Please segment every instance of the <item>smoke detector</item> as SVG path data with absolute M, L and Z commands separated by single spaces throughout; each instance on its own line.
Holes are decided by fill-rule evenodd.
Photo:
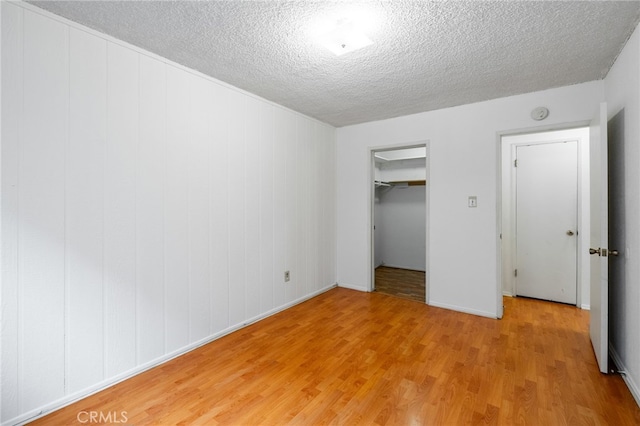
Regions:
M 548 108 L 544 107 L 537 107 L 531 111 L 531 118 L 537 121 L 545 120 L 544 119 L 548 117 L 549 112 Z

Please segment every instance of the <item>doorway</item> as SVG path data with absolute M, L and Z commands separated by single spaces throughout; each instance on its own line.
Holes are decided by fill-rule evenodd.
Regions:
M 502 187 L 502 232 L 501 236 L 502 284 L 503 296 L 524 296 L 570 304 L 589 310 L 589 261 L 587 248 L 589 243 L 589 130 L 585 126 L 581 128 L 501 136 Z
M 412 146 L 371 149 L 371 221 L 372 225 L 371 290 L 426 303 L 428 299 L 427 294 L 427 151 L 426 144 Z

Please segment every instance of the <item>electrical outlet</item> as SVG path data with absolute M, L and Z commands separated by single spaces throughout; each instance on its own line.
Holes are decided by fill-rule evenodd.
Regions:
M 285 271 L 284 274 L 284 280 L 285 282 L 289 282 L 290 280 L 290 271 Z

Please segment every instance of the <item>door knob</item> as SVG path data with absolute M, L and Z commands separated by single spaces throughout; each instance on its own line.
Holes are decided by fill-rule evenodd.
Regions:
M 566 231 L 566 235 L 571 236 L 575 235 L 573 234 L 575 233 L 571 230 L 567 230 L 569 231 Z
M 619 251 L 617 250 L 610 250 L 609 253 L 610 256 L 617 256 L 619 255 Z
M 600 257 L 601 252 L 600 248 L 596 249 L 592 248 L 589 249 L 589 254 L 591 255 L 598 254 Z

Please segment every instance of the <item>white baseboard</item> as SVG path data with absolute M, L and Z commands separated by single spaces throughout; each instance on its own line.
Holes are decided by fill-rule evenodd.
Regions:
M 515 295 L 508 291 L 503 291 L 503 296 L 510 297 L 515 297 Z M 581 307 L 580 308 L 584 310 L 590 310 L 590 305 L 588 304 L 583 304 L 579 306 Z
M 426 272 L 426 268 L 418 268 L 407 266 L 397 265 L 385 263 L 384 262 L 379 265 L 380 266 L 381 266 L 398 269 L 402 269 L 409 270 L 413 271 Z
M 625 374 L 620 374 L 635 400 L 639 407 L 640 405 L 640 388 L 633 378 L 627 373 Z M 628 372 L 628 370 L 613 346 L 609 343 L 609 354 L 620 371 Z
M 431 300 L 427 303 L 431 306 L 443 308 L 464 313 L 495 319 L 497 319 L 497 314 L 468 308 L 447 304 Z
M 336 287 L 338 284 L 333 284 L 285 304 L 238 324 L 229 327 L 219 332 L 167 354 L 118 375 L 77 392 L 66 396 L 29 412 L 3 422 L 1 426 L 17 425 L 21 425 L 47 415 L 55 411 L 101 391 L 150 369 L 165 363 L 231 333 L 303 302 L 319 295 Z
M 353 285 L 349 284 L 342 283 L 338 283 L 337 285 L 338 287 L 350 289 L 365 292 L 369 292 L 371 291 L 367 288 L 360 286 Z

